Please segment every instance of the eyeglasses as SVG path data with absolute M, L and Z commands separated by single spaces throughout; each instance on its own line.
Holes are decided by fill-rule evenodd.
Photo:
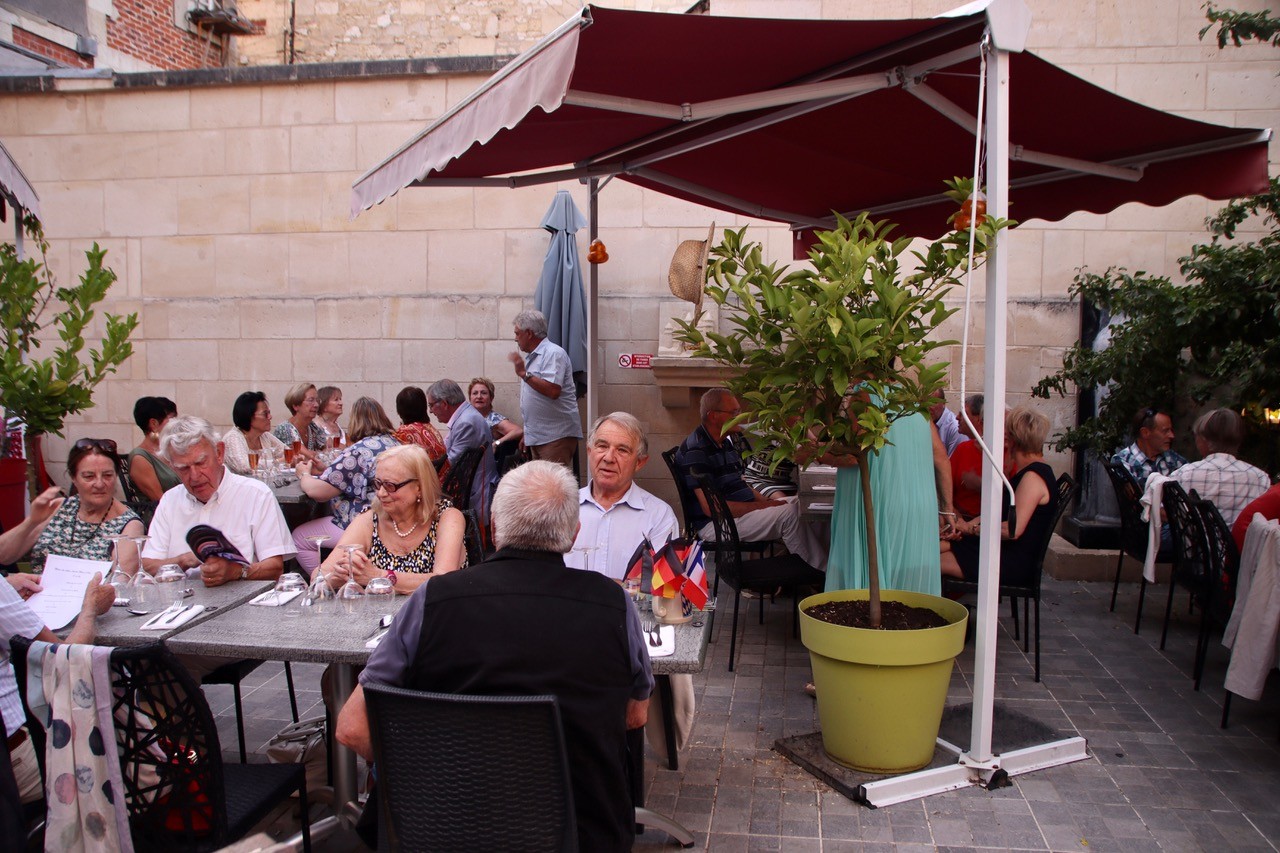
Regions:
M 741 414 L 742 410 L 740 408 L 733 410 L 713 410 L 713 411 L 735 417 Z
M 73 445 L 74 449 L 82 450 L 94 448 L 111 455 L 117 455 L 117 445 L 114 440 L 106 439 L 83 438 L 79 440 Z
M 394 482 L 375 477 L 370 483 L 375 491 L 385 490 L 389 494 L 394 494 L 401 488 L 410 483 L 417 482 L 416 477 L 399 482 Z

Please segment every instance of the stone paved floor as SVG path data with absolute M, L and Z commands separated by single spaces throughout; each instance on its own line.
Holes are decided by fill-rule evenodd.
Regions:
M 1046 581 L 1042 611 L 1042 684 L 1034 683 L 1030 661 L 1013 642 L 1006 604 L 1002 615 L 996 684 L 997 701 L 1042 720 L 1066 736 L 1080 734 L 1088 739 L 1091 760 L 1015 777 L 1013 786 L 993 792 L 966 789 L 872 811 L 848 800 L 771 750 L 776 738 L 816 731 L 815 704 L 801 689 L 810 676 L 807 655 L 790 633 L 790 619 L 784 603 L 767 604 L 764 627 L 751 615 L 735 673 L 727 673 L 728 619 L 717 620 L 705 671 L 694 679 L 700 703 L 693 735 L 678 772 L 648 764 L 648 806 L 677 819 L 696 834 L 699 848 L 720 851 L 958 850 L 979 848 L 1100 851 L 1183 850 L 1276 850 L 1280 834 L 1280 680 L 1274 676 L 1261 703 L 1236 698 L 1229 730 L 1218 728 L 1227 651 L 1213 642 L 1202 692 L 1193 691 L 1190 675 L 1196 627 L 1182 596 L 1177 599 L 1166 652 L 1157 650 L 1166 588 L 1156 587 L 1147 599 L 1142 635 L 1132 634 L 1137 587 L 1123 588 L 1116 614 L 1108 613 L 1110 585 Z M 246 683 L 245 701 L 250 748 L 260 753 L 267 738 L 289 719 L 281 666 L 268 663 Z M 230 688 L 207 687 L 228 757 L 234 756 L 235 740 Z M 319 714 L 319 666 L 295 667 L 304 714 Z M 973 645 L 959 658 L 949 701 L 971 699 Z M 635 850 L 680 849 L 663 834 L 652 830 L 639 838 Z M 363 849 L 347 836 L 320 845 L 325 850 Z

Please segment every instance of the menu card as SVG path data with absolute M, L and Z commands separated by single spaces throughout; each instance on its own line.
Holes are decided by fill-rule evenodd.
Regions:
M 47 557 L 43 573 L 40 577 L 42 590 L 27 600 L 27 604 L 45 623 L 51 630 L 58 630 L 71 623 L 80 614 L 86 589 L 94 574 L 101 573 L 105 579 L 110 571 L 111 562 L 80 559 L 52 554 Z

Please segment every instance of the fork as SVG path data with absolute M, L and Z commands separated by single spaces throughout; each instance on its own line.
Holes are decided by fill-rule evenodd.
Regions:
M 652 647 L 656 647 L 660 646 L 662 642 L 658 626 L 654 622 L 649 622 L 642 625 L 642 630 L 646 633 L 648 644 Z

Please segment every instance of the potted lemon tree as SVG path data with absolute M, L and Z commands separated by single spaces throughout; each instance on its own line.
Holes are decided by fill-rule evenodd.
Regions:
M 682 334 L 706 356 L 741 370 L 728 384 L 743 403 L 754 434 L 771 446 L 774 461 L 844 456 L 857 464 L 868 538 L 869 586 L 863 590 L 836 590 L 801 601 L 802 638 L 811 653 L 825 750 L 836 762 L 865 771 L 891 773 L 919 769 L 931 759 L 954 657 L 962 650 L 967 612 L 963 606 L 938 596 L 882 588 L 869 464 L 889 440 L 890 426 L 899 418 L 929 410 L 931 393 L 944 385 L 948 365 L 929 356 L 934 350 L 954 342 L 932 339 L 933 331 L 954 312 L 943 299 L 960 281 L 972 233 L 978 258 L 1004 222 L 974 214 L 961 206 L 959 229 L 913 252 L 911 237 L 891 238 L 893 224 L 873 221 L 866 213 L 850 219 L 838 215 L 835 229 L 817 233 L 808 268 L 792 271 L 764 259 L 760 245 L 744 239 L 745 230 L 729 231 L 712 253 L 707 291 L 729 324 L 725 332 L 703 332 L 685 323 Z M 925 609 L 939 627 L 886 631 L 882 614 L 886 601 Z M 899 524 L 936 526 L 936 518 L 902 518 Z M 865 611 L 859 627 L 836 623 L 856 623 L 847 610 Z M 969 196 L 952 185 L 960 199 Z

